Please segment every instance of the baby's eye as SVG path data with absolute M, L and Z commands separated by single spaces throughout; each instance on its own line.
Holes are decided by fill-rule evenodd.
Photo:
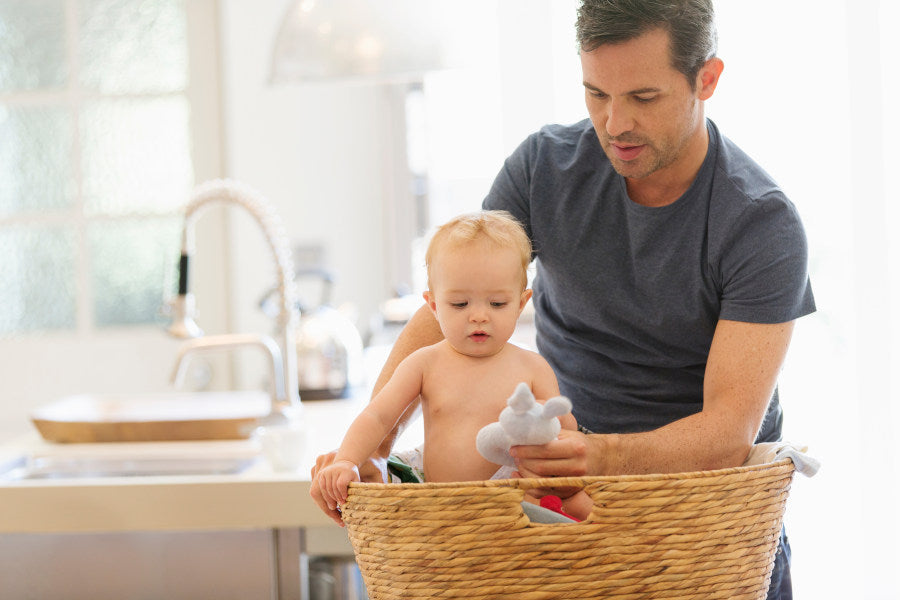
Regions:
M 463 308 L 467 306 L 468 302 L 463 301 L 465 302 L 462 302 L 450 303 L 451 306 L 455 308 Z
M 491 302 L 491 306 L 495 308 L 501 308 L 507 305 L 509 303 L 507 302 Z

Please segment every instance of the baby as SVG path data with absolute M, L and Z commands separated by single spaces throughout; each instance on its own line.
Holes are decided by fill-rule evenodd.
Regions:
M 531 258 L 531 244 L 520 224 L 503 211 L 483 211 L 454 218 L 436 231 L 426 253 L 428 289 L 423 295 L 446 339 L 414 352 L 400 364 L 389 381 L 352 423 L 331 465 L 317 473 L 317 483 L 330 510 L 345 502 L 349 483 L 359 480 L 358 466 L 376 450 L 409 406 L 420 397 L 424 421 L 424 475 L 429 482 L 488 480 L 499 468 L 478 454 L 475 441 L 478 430 L 497 419 L 511 393 L 521 381 L 527 383 L 536 398 L 546 400 L 559 394 L 557 379 L 547 362 L 538 354 L 509 343 L 518 318 L 533 292 L 527 287 L 527 268 Z M 576 429 L 575 419 L 569 414 L 559 417 L 563 428 Z

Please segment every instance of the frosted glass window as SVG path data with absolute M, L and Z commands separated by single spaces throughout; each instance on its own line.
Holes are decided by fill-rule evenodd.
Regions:
M 47 330 L 77 330 L 84 333 L 98 327 L 158 323 L 164 294 L 172 290 L 180 243 L 181 210 L 194 184 L 190 134 L 190 104 L 187 95 L 189 68 L 186 0 L 0 0 L 0 336 Z
M 71 205 L 76 194 L 70 159 L 73 143 L 73 125 L 71 113 L 66 109 L 38 107 L 6 108 L 0 104 L 0 217 L 22 212 L 61 209 Z
M 0 4 L 0 56 L 15 58 L 11 60 L 0 60 L 0 92 L 21 91 L 63 87 L 67 77 L 66 34 L 66 13 L 64 0 L 3 0 Z
M 83 182 L 81 187 L 87 213 L 121 214 L 139 212 L 171 212 L 183 205 L 193 181 L 189 134 L 189 110 L 186 98 L 178 96 L 140 100 L 107 100 L 90 104 L 83 112 L 81 120 L 82 147 L 81 151 Z
M 83 0 L 80 4 L 79 23 L 80 80 L 83 87 L 105 93 L 160 93 L 183 90 L 187 86 L 188 56 L 186 37 L 186 20 L 183 2 L 179 0 Z
M 160 312 L 166 293 L 174 280 L 174 271 L 180 246 L 180 219 L 172 217 L 157 219 L 125 220 L 112 220 L 93 223 L 88 228 L 89 249 L 91 257 L 91 280 L 93 295 L 95 325 L 102 326 L 163 322 Z
M 64 227 L 17 226 L 0 229 L 0 256 L 4 257 L 0 276 L 0 335 L 30 331 L 74 328 L 76 321 L 76 305 L 75 236 L 72 228 Z

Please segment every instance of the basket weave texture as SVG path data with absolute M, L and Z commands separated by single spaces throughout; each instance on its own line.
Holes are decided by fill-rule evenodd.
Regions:
M 710 600 L 765 599 L 794 468 L 790 459 L 766 465 L 690 473 L 637 476 L 497 480 L 459 483 L 391 484 L 353 483 L 342 514 L 371 600 L 447 598 L 535 600 L 585 598 Z M 552 485 L 585 488 L 595 505 L 586 521 L 570 524 L 531 524 L 520 507 L 526 490 Z

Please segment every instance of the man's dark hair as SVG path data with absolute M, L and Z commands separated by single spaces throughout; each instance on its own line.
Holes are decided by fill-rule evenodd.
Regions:
M 717 47 L 717 38 L 712 0 L 583 0 L 578 10 L 576 26 L 577 41 L 581 50 L 589 52 L 605 44 L 621 43 L 635 38 L 657 28 L 663 28 L 670 33 L 670 50 L 672 66 L 685 75 L 693 89 L 700 69 L 707 60 L 715 55 Z

